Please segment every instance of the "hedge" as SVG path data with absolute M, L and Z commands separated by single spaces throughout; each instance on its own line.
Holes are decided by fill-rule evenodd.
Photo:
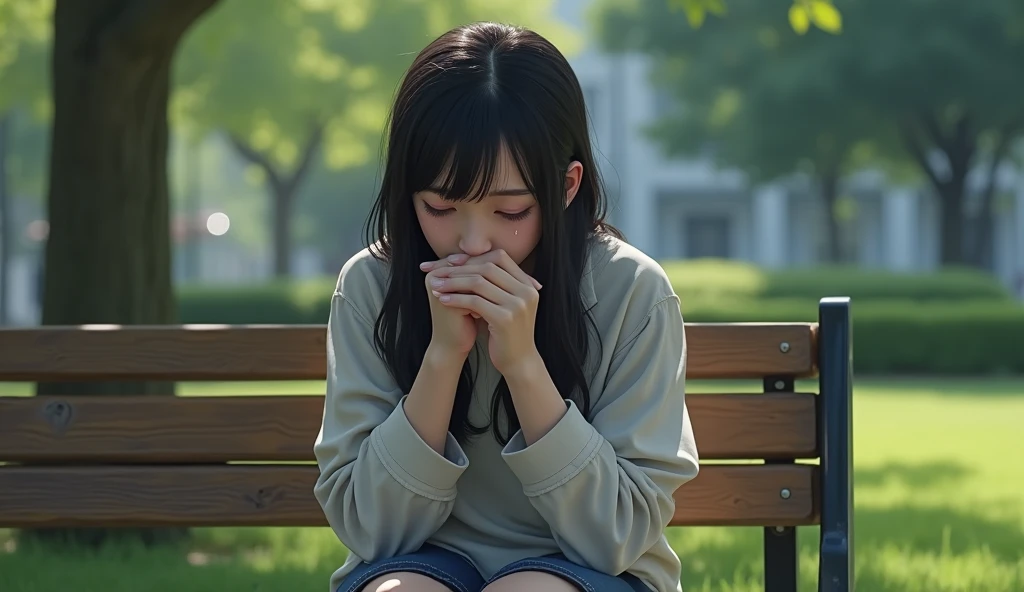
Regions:
M 1013 297 L 994 275 L 980 270 L 960 268 L 950 268 L 933 272 L 909 274 L 849 267 L 825 267 L 779 270 L 764 270 L 746 262 L 718 260 L 688 260 L 662 262 L 677 293 L 684 298 L 717 298 L 723 296 L 754 298 L 779 298 L 802 297 L 816 300 L 828 296 L 848 296 L 857 301 L 873 299 L 910 299 L 918 301 L 978 300 L 983 299 L 1010 301 Z
M 853 297 L 855 372 L 869 374 L 1024 374 L 1024 307 L 1014 301 L 994 298 L 991 292 L 983 291 L 981 296 L 974 298 L 923 299 Z M 180 321 L 188 323 L 269 324 L 324 324 L 328 318 L 333 281 L 318 281 L 239 288 L 192 288 L 179 291 Z M 705 292 L 695 296 L 682 295 L 684 319 L 688 322 L 790 322 L 817 320 L 817 296 L 751 298 L 733 293 L 727 296 L 711 297 Z M 829 290 L 825 295 L 850 295 L 839 290 Z
M 178 290 L 179 316 L 183 323 L 270 324 L 321 324 L 327 321 L 335 281 L 323 280 L 297 282 L 277 282 L 251 286 L 224 287 L 210 286 L 190 286 Z

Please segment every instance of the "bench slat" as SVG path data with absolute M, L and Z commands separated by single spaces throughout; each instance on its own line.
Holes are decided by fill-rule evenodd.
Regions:
M 323 410 L 323 397 L 314 395 L 287 396 L 199 397 L 113 397 L 91 396 L 69 397 L 0 397 L 0 461 L 19 462 L 174 463 L 244 461 L 313 461 L 312 447 L 319 429 Z M 689 394 L 687 398 L 701 459 L 806 458 L 817 457 L 816 394 L 774 393 L 770 394 Z
M 302 466 L 235 465 L 178 467 L 117 466 L 71 467 L 0 467 L 0 527 L 19 528 L 44 527 L 143 526 L 189 525 L 194 526 L 322 526 L 327 523 L 311 491 L 317 477 L 316 467 Z M 810 465 L 762 466 L 723 465 L 703 467 L 700 475 L 676 493 L 678 509 L 672 525 L 801 525 L 817 523 L 818 518 L 812 485 L 817 468 Z M 788 500 L 779 495 L 782 487 L 791 490 Z
M 322 380 L 325 376 L 325 326 L 254 326 L 186 325 L 182 326 L 110 326 L 97 328 L 49 326 L 0 330 L 0 381 L 199 380 Z M 816 372 L 815 353 L 816 324 L 686 324 L 689 356 L 686 375 L 691 378 L 758 378 L 770 375 L 812 376 Z

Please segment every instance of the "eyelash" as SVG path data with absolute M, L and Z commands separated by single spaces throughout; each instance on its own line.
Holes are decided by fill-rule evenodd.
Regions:
M 519 212 L 510 214 L 511 213 L 498 212 L 498 214 L 507 220 L 513 222 L 520 221 L 528 217 L 534 207 L 531 206 Z M 439 218 L 447 215 L 453 210 L 451 209 L 439 210 L 425 203 L 423 203 L 424 209 L 427 214 Z

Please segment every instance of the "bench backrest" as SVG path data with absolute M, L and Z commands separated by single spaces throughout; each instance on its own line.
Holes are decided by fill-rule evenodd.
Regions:
M 0 519 L 0 527 L 189 525 L 194 526 L 321 526 L 327 524 L 311 490 L 318 474 L 311 451 L 321 420 L 323 396 L 313 395 L 193 397 L 171 396 L 4 396 L 0 390 L 0 464 Z M 794 461 L 821 457 L 822 414 L 817 393 L 794 393 L 794 380 L 819 376 L 819 323 L 767 324 L 687 324 L 689 379 L 763 379 L 765 394 L 687 394 L 688 403 L 703 465 L 701 476 L 677 492 L 678 508 L 672 525 L 735 525 L 790 526 L 819 523 L 821 467 Z M 249 381 L 324 380 L 326 329 L 322 326 L 82 326 L 0 330 L 0 381 L 58 382 L 77 381 Z M 721 463 L 715 461 L 762 461 L 750 463 Z

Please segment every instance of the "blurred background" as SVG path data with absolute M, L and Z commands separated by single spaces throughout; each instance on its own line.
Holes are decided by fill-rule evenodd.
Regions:
M 0 0 L 0 326 L 93 323 L 324 323 L 339 267 L 364 244 L 363 224 L 377 188 L 381 134 L 387 109 L 403 71 L 423 45 L 452 26 L 475 20 L 498 20 L 529 26 L 553 40 L 569 58 L 584 90 L 613 223 L 671 273 L 687 321 L 815 321 L 819 297 L 851 296 L 854 310 L 858 578 L 864 590 L 1024 591 L 1024 467 L 1017 428 L 1024 416 L 1024 8 L 1020 0 L 776 0 L 179 0 Z M 189 565 L 219 564 L 230 588 L 267 581 L 320 583 L 344 554 L 329 532 L 280 529 L 245 535 L 221 529 L 202 535 Z M 760 590 L 759 530 L 673 532 L 688 590 Z M 816 569 L 814 535 L 801 535 L 804 585 L 810 586 Z M 7 566 L 49 565 L 50 556 L 18 558 L 11 542 Z M 183 394 L 209 392 L 209 386 L 183 386 Z M 80 578 L 105 577 L 82 564 Z M 8 572 L 0 545 L 0 584 Z

